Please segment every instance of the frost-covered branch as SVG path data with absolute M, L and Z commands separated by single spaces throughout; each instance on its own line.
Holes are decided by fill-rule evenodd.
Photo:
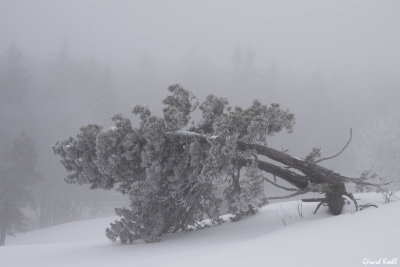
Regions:
M 207 135 L 194 132 L 190 131 L 182 130 L 176 130 L 178 131 L 174 131 L 166 132 L 165 135 L 167 136 L 174 137 L 174 136 L 178 137 L 195 138 L 199 138 L 208 140 L 214 140 L 218 138 L 218 136 L 212 135 L 214 136 L 209 136 Z
M 264 180 L 273 185 L 279 188 L 289 191 L 296 191 L 299 189 L 285 187 L 278 184 L 269 180 L 268 178 L 264 177 Z

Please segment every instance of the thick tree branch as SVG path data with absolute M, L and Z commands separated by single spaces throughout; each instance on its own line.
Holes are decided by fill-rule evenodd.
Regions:
M 310 165 L 304 161 L 294 158 L 287 154 L 281 152 L 272 148 L 264 146 L 257 144 L 248 144 L 238 140 L 238 149 L 243 150 L 253 149 L 259 154 L 265 156 L 271 159 L 293 168 L 298 170 L 304 173 L 308 177 L 314 181 L 311 182 L 323 182 L 320 176 L 317 172 L 310 169 Z
M 340 185 L 344 182 L 354 182 L 352 178 L 345 177 L 333 171 L 319 165 L 313 163 L 309 163 L 303 160 L 295 158 L 287 154 L 272 148 L 257 144 L 248 144 L 238 140 L 238 148 L 241 150 L 246 150 L 251 149 L 255 150 L 259 154 L 265 156 L 273 160 L 281 163 L 290 167 L 298 170 L 305 174 L 305 175 L 311 182 L 315 184 L 322 183 L 327 183 L 336 185 Z
M 271 181 L 265 177 L 264 176 L 264 180 L 273 185 L 279 188 L 289 191 L 296 191 L 299 189 L 285 187 L 277 184 L 277 183 Z M 276 177 L 275 175 L 274 177 Z
M 366 185 L 375 187 L 380 188 L 382 186 L 390 184 L 390 182 L 388 182 L 380 184 L 365 182 L 364 183 L 364 179 L 358 178 L 351 178 L 342 176 L 343 181 L 348 182 L 350 182 L 361 185 Z
M 304 189 L 300 189 L 295 192 L 295 193 L 285 196 L 280 197 L 276 197 L 268 198 L 269 199 L 282 199 L 289 198 L 294 196 L 311 192 L 320 193 L 326 193 L 331 191 L 332 190 L 332 186 L 330 184 L 324 183 L 320 184 L 316 184 L 308 183 L 307 187 Z
M 242 141 L 237 142 L 238 149 L 243 151 L 248 150 L 255 150 L 256 153 L 267 157 L 282 164 L 287 165 L 284 167 L 280 167 L 276 165 L 259 160 L 257 160 L 258 167 L 262 170 L 272 174 L 281 178 L 300 189 L 306 189 L 308 182 L 315 184 L 321 184 L 325 183 L 333 185 L 341 185 L 345 182 L 349 182 L 357 184 L 366 185 L 377 187 L 381 186 L 380 184 L 376 184 L 365 182 L 361 179 L 345 177 L 331 170 L 321 166 L 315 163 L 336 157 L 342 153 L 348 146 L 352 138 L 352 131 L 350 128 L 350 138 L 344 147 L 336 154 L 330 157 L 321 159 L 314 163 L 310 163 L 300 159 L 293 157 L 288 154 L 269 147 L 258 144 L 249 144 Z M 198 133 L 185 131 L 166 132 L 166 136 L 178 136 L 192 138 L 199 138 L 204 139 L 210 142 L 219 137 L 217 136 L 210 136 Z M 295 169 L 303 173 L 305 175 L 301 175 L 286 169 L 286 166 Z M 247 165 L 250 160 L 240 160 L 242 165 Z
M 257 163 L 257 167 L 261 170 L 269 173 L 281 178 L 282 179 L 286 181 L 300 189 L 306 189 L 308 185 L 307 178 L 304 176 L 291 171 L 280 167 L 270 163 L 264 161 L 258 160 Z M 253 160 L 242 159 L 239 159 L 235 160 L 240 166 L 244 166 L 249 165 L 253 163 Z
M 308 198 L 306 199 L 302 199 L 303 202 L 321 202 L 325 201 L 326 203 L 326 198 Z

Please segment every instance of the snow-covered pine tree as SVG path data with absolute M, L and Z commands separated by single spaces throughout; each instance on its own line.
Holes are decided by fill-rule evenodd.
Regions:
M 27 218 L 20 209 L 27 207 L 33 207 L 34 203 L 34 199 L 31 194 L 30 187 L 40 179 L 40 175 L 35 171 L 37 154 L 33 140 L 23 133 L 13 140 L 11 148 L 7 151 L 4 151 L 4 158 L 1 162 L 0 169 L 0 246 L 5 244 L 6 235 L 11 235 L 17 232 L 26 230 L 27 224 Z
M 110 225 L 105 234 L 112 240 L 119 240 L 124 243 L 140 239 L 150 242 L 157 241 L 164 233 L 188 230 L 195 222 L 207 218 L 217 223 L 221 214 L 229 211 L 237 215 L 252 214 L 265 202 L 263 177 L 261 176 L 252 150 L 238 150 L 238 141 L 249 143 L 265 143 L 267 135 L 272 135 L 285 129 L 291 132 L 295 121 L 293 114 L 280 108 L 278 104 L 267 106 L 255 100 L 249 108 L 231 107 L 226 99 L 209 95 L 199 107 L 196 97 L 178 84 L 168 87 L 170 94 L 164 101 L 164 117 L 157 117 L 146 107 L 136 106 L 132 112 L 140 118 L 139 126 L 133 127 L 130 119 L 117 115 L 112 118 L 116 126 L 105 130 L 101 126 L 93 125 L 82 127 L 78 135 L 56 143 L 53 148 L 54 153 L 61 157 L 61 162 L 69 173 L 65 180 L 69 183 L 90 184 L 92 188 L 115 189 L 130 197 L 131 203 L 129 208 L 119 208 L 115 211 L 121 218 Z M 201 120 L 197 122 L 191 120 L 190 116 L 198 106 L 202 114 Z

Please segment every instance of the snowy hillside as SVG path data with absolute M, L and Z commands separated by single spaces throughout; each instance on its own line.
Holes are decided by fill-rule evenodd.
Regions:
M 97 267 L 114 266 L 274 266 L 363 266 L 363 262 L 380 260 L 400 258 L 400 200 L 384 205 L 380 195 L 370 193 L 357 196 L 361 203 L 373 203 L 379 205 L 378 209 L 372 207 L 353 214 L 354 206 L 346 205 L 345 214 L 338 216 L 328 216 L 326 207 L 322 207 L 316 215 L 312 214 L 316 204 L 302 203 L 303 217 L 299 216 L 297 202 L 293 201 L 272 204 L 265 207 L 255 216 L 236 222 L 195 232 L 167 236 L 162 242 L 149 244 L 141 243 L 130 245 L 113 244 L 104 236 L 104 230 L 113 218 L 108 218 L 76 222 L 21 234 L 14 238 L 7 238 L 7 246 L 0 248 L 1 266 L 36 266 L 44 267 L 67 266 L 93 266 Z

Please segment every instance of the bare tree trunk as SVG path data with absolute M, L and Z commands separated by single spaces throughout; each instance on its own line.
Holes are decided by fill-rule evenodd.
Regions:
M 257 144 L 249 144 L 238 141 L 238 147 L 242 150 L 253 149 L 259 154 L 267 157 L 273 160 L 281 163 L 287 166 L 298 170 L 305 174 L 310 181 L 314 183 L 318 183 L 327 182 L 331 184 L 335 184 L 339 185 L 342 184 L 344 179 L 346 178 L 335 172 L 319 165 L 312 163 L 307 162 L 304 160 L 298 159 L 293 157 L 288 154 L 282 152 L 269 147 L 264 146 Z
M 345 182 L 349 182 L 377 187 L 381 186 L 379 185 L 368 183 L 358 178 L 352 178 L 344 176 L 338 173 L 319 165 L 320 162 L 334 158 L 340 155 L 350 143 L 352 136 L 352 132 L 350 128 L 350 137 L 345 146 L 339 152 L 332 156 L 319 159 L 320 160 L 305 160 L 293 157 L 285 152 L 279 151 L 270 147 L 258 144 L 252 144 L 241 141 L 237 141 L 237 149 L 244 151 L 253 151 L 255 159 L 234 159 L 234 163 L 240 167 L 256 163 L 259 169 L 271 174 L 275 177 L 279 177 L 299 189 L 287 188 L 283 187 L 265 178 L 268 182 L 276 186 L 289 191 L 295 191 L 292 194 L 280 197 L 273 197 L 269 199 L 280 199 L 287 198 L 311 192 L 324 193 L 326 197 L 321 200 L 321 203 L 326 203 L 331 213 L 337 215 L 341 213 L 345 203 L 344 196 L 351 198 L 358 211 L 358 205 L 351 193 L 346 192 Z M 202 134 L 191 132 L 168 132 L 167 136 L 179 136 L 189 138 L 200 138 L 211 142 L 218 137 L 212 137 Z M 264 156 L 285 166 L 281 166 L 261 160 L 259 156 Z M 238 183 L 237 177 L 234 177 L 234 183 Z
M 343 196 L 347 194 L 344 183 L 347 177 L 345 177 L 333 171 L 319 165 L 295 158 L 287 154 L 269 147 L 256 144 L 247 144 L 242 142 L 238 142 L 238 147 L 242 150 L 253 149 L 260 155 L 262 155 L 303 173 L 304 176 L 278 166 L 262 161 L 258 160 L 258 167 L 262 170 L 281 178 L 300 189 L 298 192 L 290 195 L 289 196 L 310 192 L 316 192 L 325 193 L 326 202 L 330 211 L 333 215 L 337 215 L 341 213 L 345 202 Z M 314 186 L 311 190 L 309 187 L 309 183 L 321 185 L 322 186 Z
M 257 160 L 257 165 L 259 169 L 276 176 L 279 177 L 284 180 L 296 187 L 300 189 L 304 189 L 307 188 L 308 183 L 306 177 L 297 173 L 293 172 L 289 170 L 262 160 Z M 245 166 L 252 163 L 252 160 L 239 159 L 238 162 L 241 166 Z
M 344 195 L 346 194 L 344 183 L 340 184 L 342 185 L 333 185 L 332 190 L 326 193 L 326 200 L 328 207 L 330 211 L 333 215 L 337 215 L 341 214 L 343 207 L 345 203 L 343 196 Z

